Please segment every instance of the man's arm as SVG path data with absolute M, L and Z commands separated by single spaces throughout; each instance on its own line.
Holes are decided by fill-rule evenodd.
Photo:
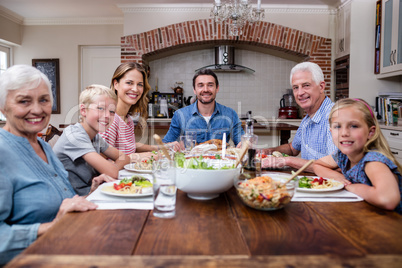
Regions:
M 173 116 L 169 129 L 167 133 L 164 137 L 162 141 L 165 143 L 169 143 L 172 142 L 177 141 L 179 137 L 181 132 L 181 128 L 180 119 L 181 117 L 179 111 L 176 111 Z
M 263 149 L 263 153 L 267 155 L 273 155 L 271 154 L 275 151 L 280 151 L 278 152 L 284 153 L 290 156 L 296 156 L 301 152 L 293 148 L 293 147 L 291 143 L 287 143 L 276 147 L 266 148 L 268 149 Z

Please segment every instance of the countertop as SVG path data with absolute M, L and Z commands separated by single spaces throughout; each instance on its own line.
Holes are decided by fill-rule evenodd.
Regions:
M 383 129 L 394 130 L 398 131 L 402 131 L 402 125 L 390 125 L 380 124 L 380 127 Z
M 271 118 L 262 120 L 257 119 L 257 122 L 262 124 L 265 123 L 284 123 L 296 125 L 299 125 L 302 120 L 303 119 L 284 119 L 274 118 Z M 171 118 L 148 118 L 147 122 L 171 122 Z M 244 121 L 243 119 L 242 121 Z

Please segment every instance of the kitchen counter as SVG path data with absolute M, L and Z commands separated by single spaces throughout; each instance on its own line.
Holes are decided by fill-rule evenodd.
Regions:
M 295 124 L 291 124 L 283 122 L 273 121 L 269 121 L 271 122 L 257 123 L 254 124 L 254 132 L 262 139 L 259 143 L 262 147 L 271 147 L 267 141 L 263 141 L 262 137 L 265 135 L 269 135 L 271 140 L 274 135 L 274 141 L 272 141 L 273 146 L 277 146 L 279 142 L 279 144 L 283 144 L 288 143 L 291 136 L 291 131 L 296 131 L 298 127 L 297 121 Z M 147 125 L 142 128 L 145 133 L 141 133 L 137 128 L 136 131 L 136 141 L 143 143 L 150 144 L 154 144 L 153 137 L 154 134 L 157 134 L 162 137 L 166 134 L 170 126 L 170 119 L 160 119 L 154 120 L 150 119 L 152 120 L 148 120 Z M 144 137 L 147 137 L 147 140 L 144 140 Z M 243 126 L 244 128 L 244 121 Z
M 300 125 L 300 121 L 301 123 L 302 119 L 286 119 L 272 118 L 268 118 L 270 119 L 265 119 L 263 120 L 257 119 L 257 122 L 261 124 L 270 123 L 285 123 L 295 125 Z M 146 121 L 150 123 L 153 122 L 171 122 L 171 118 L 150 118 Z M 246 120 L 241 120 L 244 121 Z
M 402 125 L 390 125 L 380 124 L 380 128 L 383 129 L 393 130 L 402 131 Z

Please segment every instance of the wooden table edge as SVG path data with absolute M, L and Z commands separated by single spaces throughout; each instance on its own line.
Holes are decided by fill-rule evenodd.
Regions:
M 95 255 L 49 255 L 21 254 L 5 266 L 5 268 L 18 267 L 123 267 L 223 267 L 252 267 L 258 265 L 273 267 L 365 267 L 398 267 L 402 261 L 402 255 L 366 255 L 362 257 L 343 257 L 324 255 L 292 255 L 270 256 L 256 256 L 236 255 L 230 256 L 226 255 L 208 256 L 137 256 Z

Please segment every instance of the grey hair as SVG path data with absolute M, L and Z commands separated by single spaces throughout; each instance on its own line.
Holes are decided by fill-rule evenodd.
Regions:
M 312 78 L 313 80 L 317 85 L 321 83 L 320 82 L 324 81 L 324 76 L 322 70 L 318 64 L 311 62 L 302 62 L 293 67 L 290 74 L 290 84 L 292 87 L 292 81 L 293 75 L 297 72 L 302 71 L 309 72 L 312 74 Z
M 40 71 L 34 67 L 27 65 L 14 65 L 8 69 L 0 75 L 0 109 L 5 109 L 6 99 L 9 91 L 13 90 L 28 89 L 28 90 L 37 88 L 41 82 L 44 82 L 48 89 L 50 97 L 51 103 L 53 105 L 53 96 L 51 88 L 51 84 L 47 76 Z

